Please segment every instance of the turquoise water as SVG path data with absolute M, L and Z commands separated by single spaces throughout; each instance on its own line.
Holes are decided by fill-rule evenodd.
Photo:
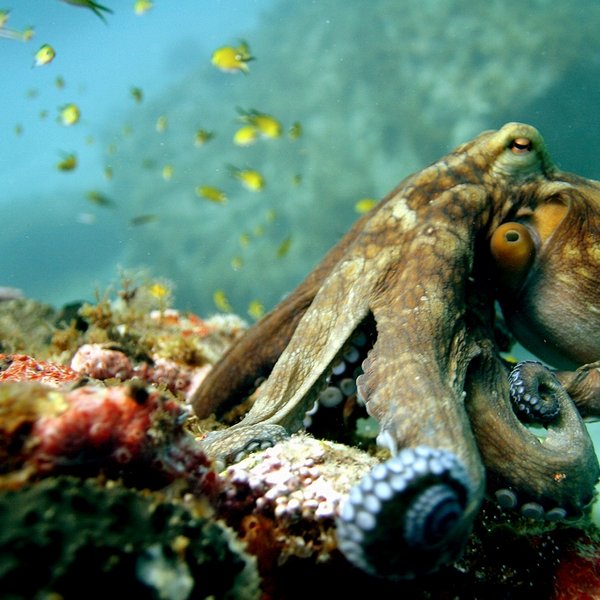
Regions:
M 93 297 L 94 291 L 118 279 L 118 268 L 146 268 L 155 277 L 167 278 L 174 285 L 176 305 L 205 315 L 215 311 L 214 292 L 220 290 L 234 310 L 244 315 L 253 301 L 269 309 L 301 279 L 356 218 L 355 202 L 363 198 L 380 198 L 400 180 L 481 131 L 518 119 L 539 127 L 560 167 L 600 179 L 600 116 L 597 109 L 600 98 L 600 6 L 591 0 L 473 3 L 469 0 L 373 0 L 367 3 L 359 0 L 155 0 L 153 9 L 140 17 L 133 12 L 133 0 L 103 0 L 113 11 L 104 22 L 90 11 L 53 0 L 6 0 L 11 15 L 5 26 L 18 31 L 34 25 L 36 35 L 28 42 L 0 38 L 3 89 L 0 98 L 0 202 L 2 218 L 0 285 L 17 287 L 33 298 L 56 305 Z M 240 125 L 240 109 L 269 113 L 282 123 L 283 135 L 245 148 L 231 142 Z M 246 40 L 254 57 L 247 74 L 221 72 L 210 63 L 212 52 L 220 46 L 237 44 Z M 245 189 L 231 175 L 229 166 L 260 170 L 268 184 L 260 193 Z M 68 128 L 57 122 L 60 107 L 75 102 L 82 112 L 80 122 Z M 226 204 L 216 204 L 196 195 L 197 186 L 216 186 L 228 195 Z M 33 68 L 35 52 L 46 42 L 57 51 L 52 63 Z M 69 153 L 77 154 L 78 168 L 66 173 L 55 165 Z M 194 145 L 194 133 L 202 127 L 215 136 L 201 147 Z M 90 191 L 111 201 L 108 207 L 89 202 Z M 287 132 L 294 123 L 302 124 L 302 136 L 292 140 Z M 156 220 L 136 227 L 130 220 L 148 214 Z M 144 92 L 139 104 L 130 93 L 134 85 Z M 156 131 L 161 116 L 169 123 L 163 131 Z

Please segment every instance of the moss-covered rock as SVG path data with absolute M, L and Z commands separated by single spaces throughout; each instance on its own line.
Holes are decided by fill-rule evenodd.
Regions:
M 21 599 L 44 598 L 56 593 L 64 599 L 126 597 L 179 600 L 207 597 L 241 599 L 258 598 L 258 578 L 253 560 L 246 555 L 227 527 L 218 522 L 195 516 L 185 507 L 120 487 L 89 480 L 62 477 L 47 479 L 22 489 L 0 493 L 0 586 L 3 598 Z

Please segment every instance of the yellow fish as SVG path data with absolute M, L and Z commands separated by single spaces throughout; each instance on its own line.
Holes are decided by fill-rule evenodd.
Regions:
M 169 181 L 173 178 L 174 169 L 173 165 L 169 164 L 168 164 L 163 167 L 162 172 L 162 176 L 165 181 Z
M 112 166 L 108 165 L 107 164 L 104 168 L 104 175 L 107 180 L 112 180 L 113 178 L 114 172 Z
M 84 8 L 88 8 L 91 10 L 100 18 L 106 23 L 106 19 L 102 11 L 112 14 L 113 12 L 111 9 L 98 3 L 93 0 L 62 0 L 63 2 L 73 6 L 76 6 Z
M 227 199 L 225 192 L 220 189 L 216 187 L 210 186 L 197 186 L 195 190 L 196 195 L 216 203 L 225 203 Z
M 280 137 L 282 134 L 282 125 L 276 118 L 268 114 L 253 110 L 245 111 L 241 109 L 238 109 L 241 115 L 240 119 L 244 122 L 256 128 L 261 137 L 274 139 Z
M 43 44 L 40 48 L 36 53 L 34 57 L 35 61 L 33 66 L 41 66 L 49 64 L 54 59 L 56 55 L 55 51 L 52 46 L 48 44 Z
M 2 9 L 4 10 L 0 10 L 0 28 L 4 28 L 9 19 L 10 15 L 10 10 L 6 10 Z
M 133 98 L 137 103 L 141 103 L 143 99 L 143 90 L 140 88 L 136 86 L 132 86 L 130 89 L 130 93 Z
M 55 78 L 55 80 L 54 84 L 57 89 L 63 89 L 65 86 L 65 81 L 63 77 L 59 75 Z
M 282 258 L 286 256 L 289 251 L 293 237 L 289 236 L 281 242 L 277 248 L 276 253 L 277 258 Z
M 160 116 L 159 116 L 156 123 L 155 128 L 158 133 L 163 133 L 168 127 L 168 119 L 166 116 L 162 115 Z
M 234 73 L 239 72 L 248 73 L 249 69 L 247 63 L 254 59 L 246 42 L 241 42 L 239 46 L 227 46 L 221 47 L 214 51 L 211 58 L 212 65 L 225 72 Z
M 244 265 L 243 257 L 239 256 L 233 256 L 231 260 L 231 266 L 234 271 L 238 271 L 242 269 Z
M 22 42 L 23 41 L 27 42 L 31 40 L 34 36 L 35 31 L 33 27 L 28 27 L 22 31 L 20 35 L 21 35 Z
M 357 201 L 354 206 L 355 211 L 359 214 L 363 214 L 371 210 L 378 202 L 376 199 L 370 198 L 364 198 Z
M 247 232 L 243 232 L 239 237 L 239 242 L 242 248 L 247 248 L 250 243 L 250 236 Z
M 289 134 L 290 139 L 295 140 L 299 138 L 302 134 L 302 126 L 300 122 L 296 121 L 291 126 L 288 131 L 288 136 Z
M 239 169 L 229 165 L 230 174 L 241 182 L 243 186 L 252 191 L 258 192 L 263 190 L 265 186 L 265 179 L 259 171 L 251 169 Z
M 195 134 L 194 140 L 195 146 L 202 146 L 212 139 L 214 138 L 214 132 L 203 129 L 198 129 Z
M 157 282 L 152 284 L 148 287 L 148 292 L 154 297 L 158 299 L 162 299 L 166 297 L 170 294 L 170 288 L 166 284 Z
M 76 153 L 71 153 L 69 154 L 65 154 L 62 160 L 57 163 L 56 168 L 61 171 L 67 172 L 72 171 L 76 168 L 78 163 Z
M 14 30 L 0 25 L 0 37 L 3 38 L 27 42 L 33 38 L 34 34 L 34 27 L 29 27 L 21 31 Z M 0 18 L 4 20 L 5 23 L 8 19 L 8 11 L 2 11 Z
M 86 193 L 86 199 L 90 202 L 99 206 L 106 207 L 115 207 L 115 202 L 102 193 L 96 190 L 91 190 Z
M 139 215 L 130 219 L 129 224 L 132 226 L 139 226 L 158 221 L 158 216 L 151 214 L 142 214 L 144 215 Z
M 217 289 L 213 294 L 213 301 L 218 310 L 225 312 L 233 312 L 232 307 L 223 289 Z
M 135 0 L 134 7 L 134 11 L 136 15 L 141 15 L 153 8 L 153 4 L 152 0 Z
M 259 130 L 252 125 L 245 125 L 236 131 L 233 137 L 233 143 L 239 146 L 247 146 L 251 145 L 255 143 L 257 139 L 259 134 Z
M 258 300 L 254 300 L 249 303 L 247 311 L 248 315 L 254 319 L 257 320 L 261 318 L 264 315 L 265 311 L 264 305 Z
M 63 125 L 67 126 L 71 126 L 77 123 L 80 119 L 81 114 L 78 106 L 74 103 L 70 103 L 60 108 L 59 118 Z

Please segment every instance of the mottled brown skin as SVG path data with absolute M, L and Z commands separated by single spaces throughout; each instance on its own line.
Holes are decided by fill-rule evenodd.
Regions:
M 208 453 L 228 462 L 252 442 L 270 442 L 301 427 L 304 412 L 313 402 L 341 348 L 368 314 L 374 317 L 378 335 L 357 382 L 370 414 L 380 423 L 380 440 L 392 450 L 423 445 L 452 451 L 468 469 L 473 492 L 464 516 L 467 524 L 477 512 L 484 493 L 486 472 L 495 483 L 513 488 L 523 498 L 576 512 L 589 502 L 599 471 L 593 447 L 577 408 L 588 418 L 600 415 L 600 377 L 595 366 L 580 366 L 600 358 L 600 300 L 595 284 L 600 278 L 600 251 L 597 244 L 600 213 L 600 184 L 555 169 L 538 132 L 530 126 L 511 122 L 497 131 L 485 132 L 427 168 L 405 179 L 376 208 L 362 217 L 295 291 L 246 333 L 218 363 L 193 398 L 194 411 L 202 418 L 244 398 L 258 376 L 269 376 L 254 406 L 240 423 L 223 432 L 210 433 L 203 442 Z M 494 339 L 494 301 L 500 297 L 508 322 L 525 346 L 532 345 L 543 358 L 561 358 L 555 366 L 580 369 L 559 374 L 570 394 L 559 394 L 560 413 L 548 426 L 544 444 L 518 420 L 510 403 L 506 369 Z M 500 286 L 502 266 L 491 262 L 489 247 L 491 234 L 503 221 L 528 220 L 539 207 L 556 200 L 566 205 L 566 216 L 538 249 L 531 269 L 516 282 Z M 550 339 L 552 353 L 544 355 L 542 339 Z

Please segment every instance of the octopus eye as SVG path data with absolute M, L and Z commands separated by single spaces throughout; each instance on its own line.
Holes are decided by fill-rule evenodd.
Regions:
M 516 138 L 511 142 L 510 147 L 511 151 L 515 154 L 524 154 L 530 152 L 533 148 L 532 142 L 527 138 Z

